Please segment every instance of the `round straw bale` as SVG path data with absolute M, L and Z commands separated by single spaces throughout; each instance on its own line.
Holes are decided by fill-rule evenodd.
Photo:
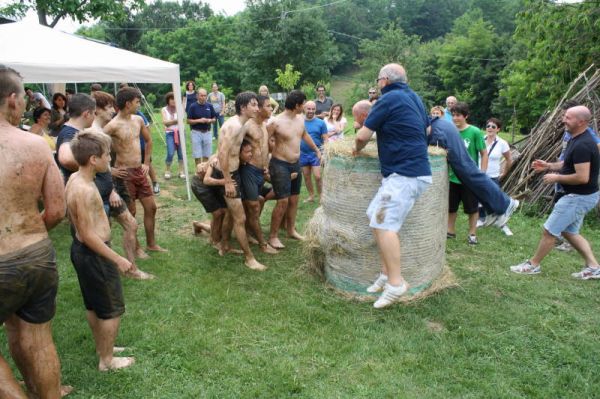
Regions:
M 380 186 L 382 177 L 376 148 L 371 142 L 357 158 L 351 155 L 352 141 L 346 140 L 326 144 L 324 157 L 322 206 L 317 209 L 308 229 L 309 263 L 317 257 L 319 262 L 313 262 L 313 270 L 322 270 L 326 280 L 336 291 L 358 299 L 370 298 L 365 289 L 374 281 L 381 269 L 381 260 L 366 214 L 366 209 Z M 400 232 L 402 273 L 410 287 L 407 300 L 419 298 L 434 290 L 438 290 L 452 283 L 451 271 L 445 269 L 445 251 L 448 210 L 448 176 L 445 150 L 435 147 L 429 147 L 429 154 L 433 183 L 419 198 L 405 221 Z M 436 281 L 443 273 L 443 281 Z

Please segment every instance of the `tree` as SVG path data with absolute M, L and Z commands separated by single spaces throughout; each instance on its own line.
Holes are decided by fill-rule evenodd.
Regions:
M 285 72 L 278 68 L 276 70 L 277 77 L 275 78 L 275 82 L 286 91 L 290 91 L 294 89 L 296 85 L 302 74 L 302 73 L 298 71 L 294 71 L 294 67 L 290 64 L 285 64 Z
M 44 26 L 53 27 L 62 19 L 68 16 L 81 23 L 94 19 L 99 18 L 106 20 L 117 20 L 123 18 L 127 9 L 135 9 L 144 4 L 143 0 L 63 0 L 59 1 L 53 0 L 14 0 L 13 2 L 0 9 L 0 14 L 16 17 L 23 17 L 28 10 L 35 10 L 38 16 L 39 23 Z
M 496 34 L 492 25 L 484 20 L 480 10 L 476 9 L 465 14 L 456 20 L 452 31 L 446 36 L 438 53 L 438 67 L 437 72 L 444 86 L 444 96 L 453 95 L 461 101 L 469 103 L 471 113 L 470 120 L 473 124 L 482 125 L 491 114 L 492 103 L 498 94 L 499 75 L 506 63 L 506 41 Z
M 548 108 L 552 107 L 560 99 L 571 82 L 590 65 L 600 59 L 600 8 L 597 0 L 588 0 L 578 4 L 556 4 L 550 1 L 529 0 L 524 11 L 517 17 L 517 27 L 513 36 L 514 46 L 511 52 L 512 60 L 502 73 L 502 89 L 500 94 L 509 106 L 516 109 L 518 119 L 521 125 L 531 128 Z

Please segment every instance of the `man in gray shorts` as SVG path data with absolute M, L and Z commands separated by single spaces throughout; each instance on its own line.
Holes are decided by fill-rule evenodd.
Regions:
M 5 323 L 10 352 L 25 381 L 29 397 L 44 398 L 61 398 L 59 359 L 52 338 L 50 322 L 55 313 L 58 281 L 55 253 L 47 231 L 57 225 L 65 215 L 65 205 L 62 178 L 46 142 L 36 135 L 24 133 L 17 128 L 25 109 L 24 91 L 20 74 L 0 64 L 0 147 L 3 155 L 0 160 L 0 232 L 0 324 Z M 4 358 L 0 354 L 0 398 L 27 398 Z M 44 211 L 40 213 L 37 202 L 43 198 Z
M 382 272 L 375 282 L 366 291 L 373 293 L 383 291 L 380 297 L 374 304 L 374 308 L 383 308 L 396 302 L 408 291 L 408 284 L 401 275 L 400 252 L 400 242 L 397 234 L 415 202 L 432 181 L 427 151 L 427 137 L 426 130 L 429 120 L 421 99 L 408 87 L 405 69 L 400 64 L 389 64 L 381 68 L 377 81 L 382 94 L 371 110 L 357 134 L 353 152 L 356 157 L 376 130 L 379 157 L 383 178 L 381 187 L 367 209 L 367 214 L 383 262 Z
M 215 122 L 217 115 L 212 105 L 207 102 L 207 91 L 203 88 L 199 88 L 197 92 L 197 97 L 198 101 L 190 106 L 187 115 L 187 120 L 190 125 L 191 130 L 192 152 L 196 165 L 200 163 L 208 160 L 212 153 L 212 135 L 210 130 L 212 122 Z

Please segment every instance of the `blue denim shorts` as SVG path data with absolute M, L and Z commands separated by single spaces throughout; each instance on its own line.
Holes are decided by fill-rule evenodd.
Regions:
M 376 195 L 371 202 L 367 210 L 367 215 L 370 220 L 370 227 L 377 229 L 399 232 L 403 223 L 419 196 L 428 188 L 431 183 L 431 177 L 408 177 L 399 175 L 394 173 L 382 180 L 382 184 Z
M 599 198 L 599 192 L 587 195 L 573 194 L 568 194 L 561 197 L 555 205 L 550 215 L 544 224 L 544 228 L 552 235 L 556 237 L 561 237 L 561 233 L 565 232 L 573 234 L 578 234 L 584 219 L 585 215 L 597 205 Z

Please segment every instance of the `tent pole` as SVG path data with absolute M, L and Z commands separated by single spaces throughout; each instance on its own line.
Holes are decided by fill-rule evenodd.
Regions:
M 182 103 L 181 88 L 180 84 L 179 71 L 178 67 L 176 78 L 172 83 L 172 90 L 174 94 L 174 98 L 176 105 L 177 116 L 179 133 L 180 137 L 180 144 L 182 148 L 186 185 L 188 200 L 189 202 L 191 199 L 191 195 L 188 166 L 186 146 L 185 126 L 183 121 L 184 111 Z

